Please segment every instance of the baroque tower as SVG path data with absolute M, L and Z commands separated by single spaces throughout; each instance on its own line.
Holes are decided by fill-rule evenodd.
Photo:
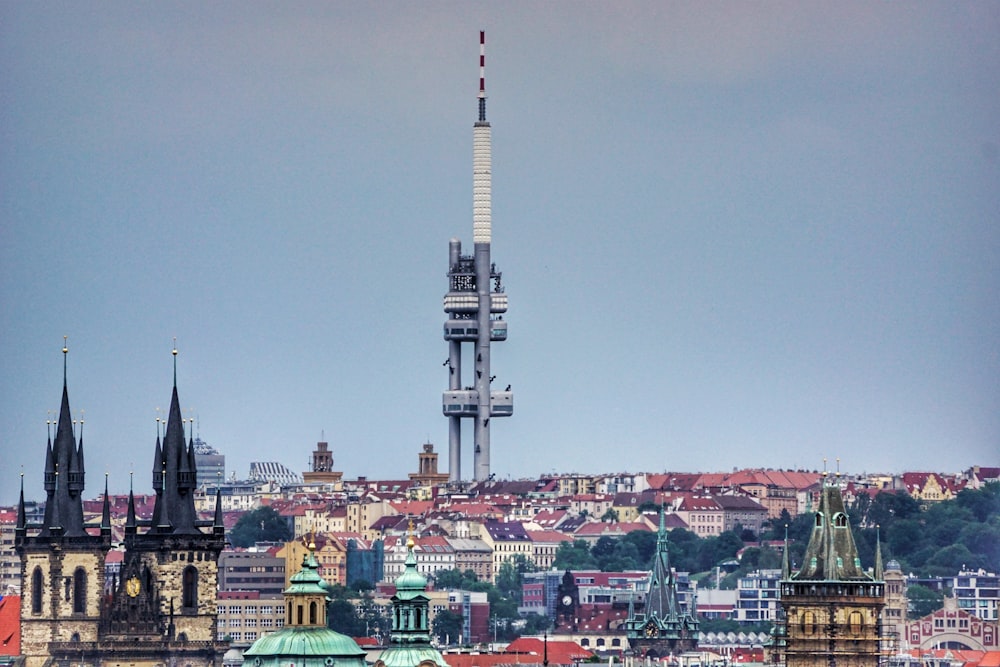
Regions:
M 845 667 L 874 667 L 878 665 L 882 638 L 880 615 L 885 602 L 881 554 L 877 548 L 874 571 L 871 575 L 862 569 L 839 486 L 833 481 L 824 473 L 823 487 L 810 538 L 801 568 L 793 575 L 788 560 L 787 538 L 779 600 L 784 616 L 784 625 L 779 630 L 779 649 L 783 642 L 787 667 L 816 667 L 834 665 Z
M 504 391 L 493 391 L 490 360 L 491 342 L 507 340 L 507 323 L 501 318 L 507 309 L 507 297 L 501 285 L 502 275 L 491 261 L 491 125 L 486 119 L 485 64 L 485 33 L 480 31 L 480 79 L 478 99 L 478 119 L 474 125 L 473 148 L 473 255 L 462 255 L 461 241 L 453 238 L 449 244 L 449 290 L 444 297 L 444 311 L 449 315 L 444 327 L 444 337 L 449 347 L 449 355 L 444 364 L 449 370 L 449 389 L 444 392 L 442 409 L 449 422 L 449 482 L 461 481 L 461 419 L 472 419 L 474 425 L 473 480 L 482 481 L 490 478 L 490 418 L 511 416 L 513 412 L 513 397 L 509 384 Z M 473 348 L 473 369 L 472 384 L 464 384 L 462 369 L 462 343 L 471 343 Z

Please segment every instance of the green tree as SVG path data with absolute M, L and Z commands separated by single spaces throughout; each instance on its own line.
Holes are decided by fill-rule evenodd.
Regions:
M 591 554 L 589 544 L 584 540 L 578 540 L 572 542 L 566 541 L 561 543 L 556 553 L 553 564 L 554 568 L 560 570 L 587 570 L 596 568 L 596 562 Z
M 247 547 L 252 546 L 257 542 L 287 542 L 292 536 L 287 521 L 275 510 L 268 505 L 246 513 L 240 518 L 230 532 L 230 541 L 234 547 Z
M 496 587 L 502 597 L 514 601 L 516 606 L 520 604 L 522 596 L 523 573 L 535 571 L 534 564 L 523 554 L 517 554 L 512 558 L 502 562 L 496 578 Z
M 651 568 L 652 558 L 656 550 L 657 538 L 657 534 L 650 531 L 636 530 L 628 533 L 622 539 L 623 542 L 634 544 L 637 551 L 637 560 L 641 568 Z
M 619 514 L 614 508 L 610 508 L 600 517 L 600 521 L 605 522 L 615 523 L 619 521 Z
M 438 571 L 433 576 L 437 589 L 444 589 L 472 590 L 472 586 L 478 583 L 477 577 L 474 571 L 468 568 L 464 572 L 454 568 L 451 569 Z
M 964 489 L 957 494 L 956 501 L 958 505 L 970 511 L 980 523 L 986 523 L 992 518 L 1000 516 L 1000 484 L 992 483 L 986 485 L 979 489 Z
M 432 631 L 438 642 L 443 645 L 453 645 L 460 644 L 462 639 L 463 617 L 460 613 L 455 612 L 445 609 L 436 613 L 432 625 Z
M 914 585 L 908 586 L 906 594 L 908 599 L 908 617 L 911 619 L 918 619 L 942 608 L 943 604 L 943 594 L 921 585 Z

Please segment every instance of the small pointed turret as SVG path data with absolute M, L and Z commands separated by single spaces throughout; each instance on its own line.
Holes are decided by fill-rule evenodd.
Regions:
M 137 533 L 137 522 L 133 489 L 133 473 L 130 472 L 130 483 L 128 503 L 127 514 L 125 526 L 125 533 L 133 535 Z M 153 525 L 156 525 L 154 520 Z
M 221 485 L 218 485 L 216 491 L 216 500 L 213 524 L 213 533 L 218 534 L 225 534 L 225 528 L 223 514 L 221 494 Z
M 108 475 L 106 472 L 105 477 L 105 481 L 104 498 L 102 510 L 101 531 L 102 534 L 110 534 L 111 530 L 111 521 L 110 502 L 108 490 Z
M 20 478 L 20 490 L 17 515 L 17 521 L 15 530 L 17 535 L 22 536 L 26 533 L 26 514 L 24 496 L 24 475 L 22 471 Z

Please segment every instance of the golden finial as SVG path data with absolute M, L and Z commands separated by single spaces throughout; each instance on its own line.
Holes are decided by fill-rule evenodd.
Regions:
M 62 350 L 64 354 L 64 355 L 68 354 L 68 336 L 64 334 L 64 346 Z
M 408 538 L 406 544 L 408 549 L 412 550 L 416 544 L 414 536 L 414 523 L 411 517 L 408 524 Z

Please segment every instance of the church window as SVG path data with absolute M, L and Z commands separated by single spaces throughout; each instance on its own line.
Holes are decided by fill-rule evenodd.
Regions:
M 818 511 L 815 515 L 815 526 L 820 528 L 823 524 L 823 514 L 819 512 Z
M 292 604 L 290 600 L 287 604 L 287 623 L 291 625 L 292 619 Z
M 42 599 L 43 579 L 42 572 L 40 567 L 36 567 L 33 572 L 32 577 L 32 586 L 31 603 L 32 613 L 37 614 L 42 613 Z
M 317 622 L 317 609 L 315 601 L 311 601 L 309 607 L 309 623 L 314 626 Z
M 300 604 L 296 605 L 297 617 L 296 624 L 301 626 L 303 623 L 303 606 Z
M 423 622 L 422 609 L 418 607 L 415 610 L 415 627 L 418 631 L 423 629 Z
M 834 526 L 841 528 L 847 527 L 847 518 L 845 514 L 837 512 L 834 517 Z
M 87 582 L 86 571 L 82 568 L 78 568 L 74 571 L 73 582 L 73 613 L 84 613 L 86 610 L 86 594 Z
M 198 574 L 197 569 L 193 566 L 189 566 L 184 569 L 182 579 L 182 609 L 192 611 L 197 607 L 198 587 Z

